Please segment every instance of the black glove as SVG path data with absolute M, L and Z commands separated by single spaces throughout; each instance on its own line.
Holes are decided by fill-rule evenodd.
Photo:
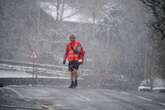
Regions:
M 64 60 L 63 63 L 64 64 L 67 62 Z

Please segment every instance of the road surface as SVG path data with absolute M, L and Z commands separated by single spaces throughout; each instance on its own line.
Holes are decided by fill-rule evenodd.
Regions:
M 0 110 L 165 110 L 165 94 L 163 93 L 146 92 L 128 91 L 121 91 L 105 89 L 79 88 L 74 89 L 70 89 L 66 87 L 43 86 L 41 85 L 29 86 L 25 85 L 27 86 L 10 86 L 4 87 L 0 89 L 1 96 L 0 97 L 1 101 L 0 106 Z

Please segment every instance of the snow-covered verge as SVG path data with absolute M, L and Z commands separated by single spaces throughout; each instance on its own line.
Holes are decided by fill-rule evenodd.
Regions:
M 5 64 L 0 64 L 0 77 L 3 78 L 7 78 L 11 77 L 20 78 L 33 77 L 33 71 L 35 76 L 37 73 L 38 77 L 43 78 L 47 77 L 51 78 L 62 77 L 67 77 L 66 70 L 66 68 L 65 67 L 60 70 L 46 69 L 48 68 L 34 67 L 35 68 L 28 66 L 15 65 Z
M 153 83 L 153 90 L 156 91 L 160 91 L 165 92 L 165 79 L 155 78 L 154 82 Z
M 138 91 L 152 91 L 165 92 L 165 79 L 157 78 L 156 77 L 153 81 L 147 80 L 142 81 L 139 87 L 138 86 Z

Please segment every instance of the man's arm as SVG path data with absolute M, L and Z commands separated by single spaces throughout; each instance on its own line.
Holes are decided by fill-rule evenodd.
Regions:
M 79 57 L 81 61 L 81 65 L 82 63 L 83 65 L 85 52 L 82 46 L 81 45 L 80 43 L 80 50 Z
M 68 46 L 67 44 L 64 57 L 63 64 L 67 63 L 66 62 L 66 61 L 68 54 Z

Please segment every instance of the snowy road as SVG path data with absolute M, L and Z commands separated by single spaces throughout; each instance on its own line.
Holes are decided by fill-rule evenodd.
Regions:
M 165 94 L 161 93 L 142 92 L 130 91 L 120 91 L 104 89 L 82 89 L 84 88 L 71 89 L 63 87 L 40 86 L 35 86 L 33 87 L 27 86 L 9 86 L 11 87 L 6 87 L 1 89 L 0 91 L 3 95 L 0 97 L 4 100 L 9 103 L 1 103 L 1 110 L 9 110 L 11 109 L 5 109 L 5 105 L 15 106 L 22 106 L 26 109 L 31 106 L 32 108 L 37 107 L 39 107 L 34 109 L 46 110 L 164 110 L 165 108 Z M 18 101 L 20 103 L 18 103 L 14 105 L 11 104 Z M 33 102 L 33 106 L 28 104 Z M 14 98 L 9 95 L 13 94 Z M 20 102 L 19 101 L 18 100 L 24 100 Z M 11 108 L 13 109 L 12 110 L 17 110 L 15 109 Z M 13 102 L 12 101 L 9 100 L 13 100 Z

